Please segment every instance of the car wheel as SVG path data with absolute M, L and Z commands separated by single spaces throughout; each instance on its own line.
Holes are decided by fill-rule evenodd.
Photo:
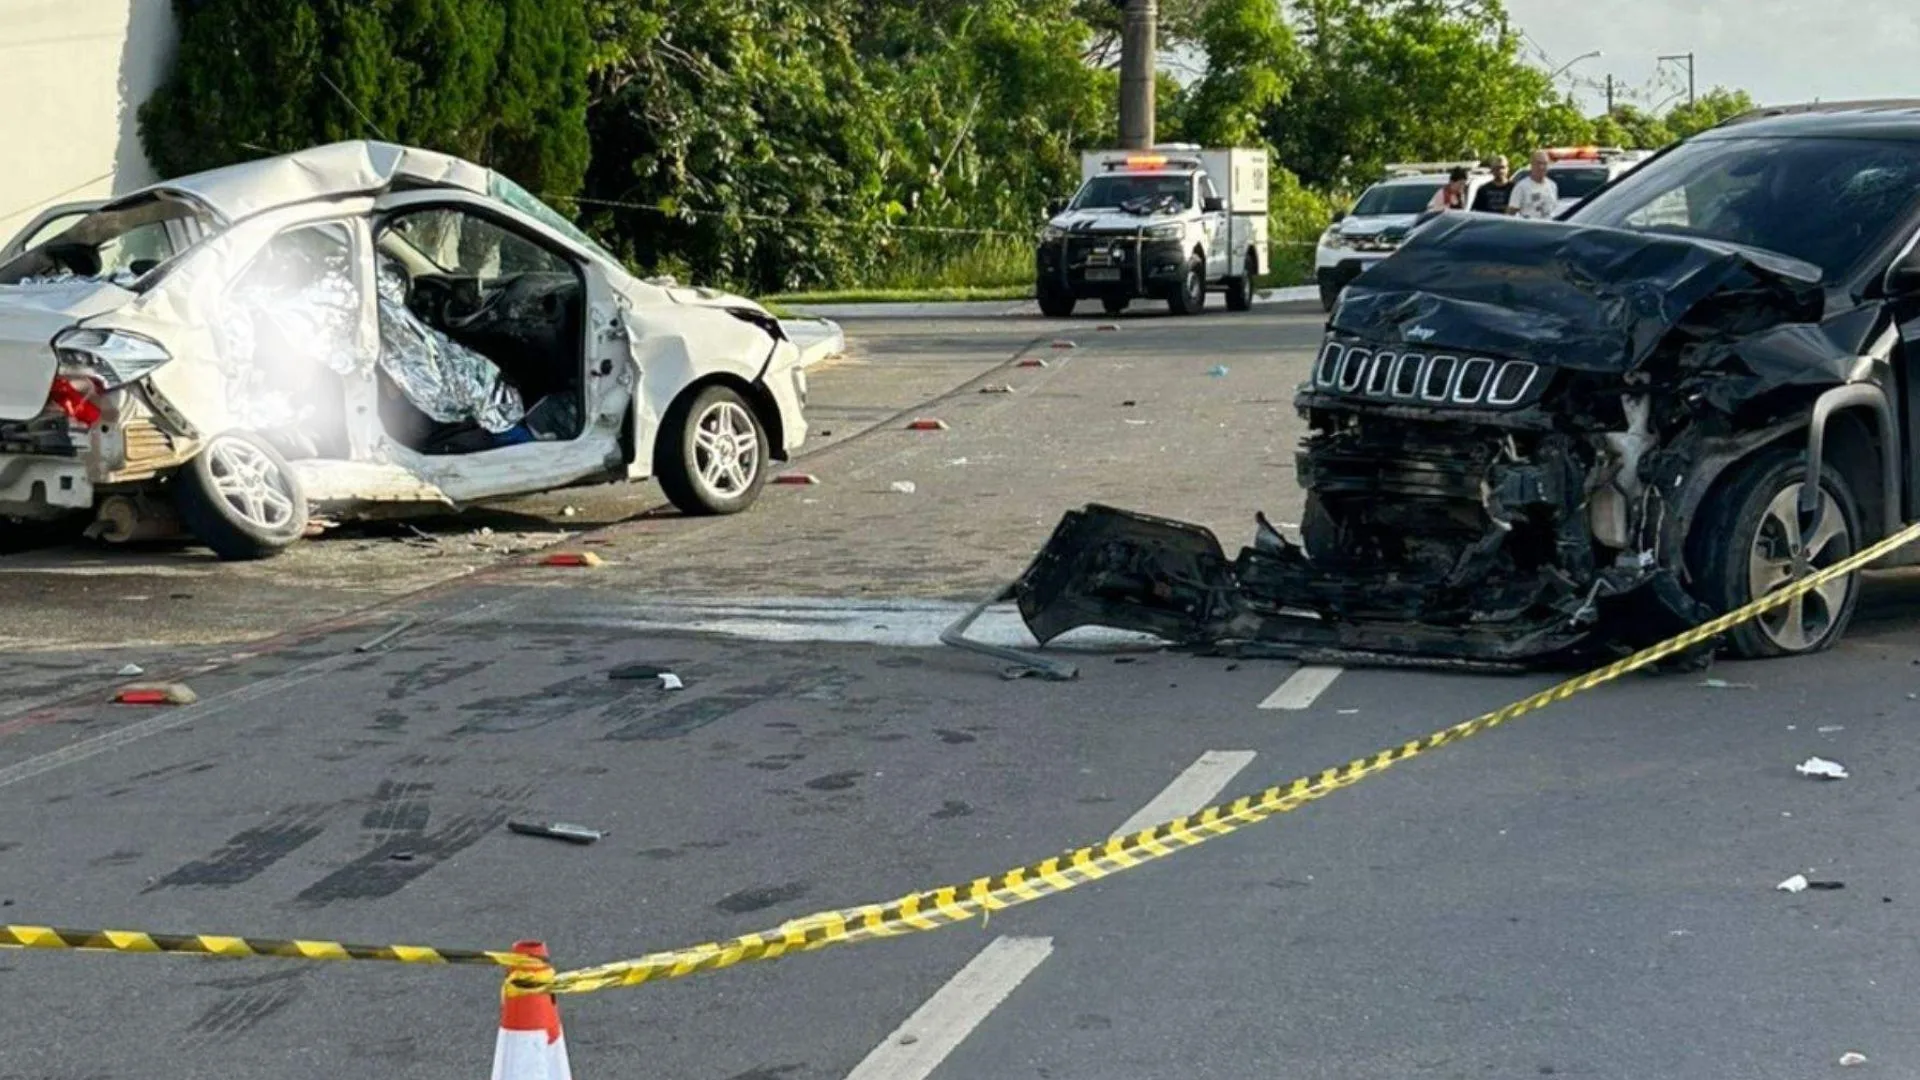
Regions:
M 1730 611 L 1846 558 L 1857 550 L 1861 536 L 1858 503 L 1842 474 L 1824 467 L 1820 479 L 1822 509 L 1816 525 L 1798 511 L 1798 500 L 1807 475 L 1803 452 L 1781 447 L 1754 460 L 1712 497 L 1695 522 L 1688 544 L 1703 600 L 1721 611 Z M 1858 574 L 1832 582 L 1727 632 L 1732 652 L 1745 658 L 1816 653 L 1841 638 L 1858 602 Z
M 1324 311 L 1330 313 L 1336 304 L 1341 291 L 1339 287 L 1326 282 L 1320 282 L 1319 287 L 1320 300 Z
M 1242 277 L 1229 280 L 1225 295 L 1226 309 L 1233 312 L 1245 312 L 1251 310 L 1256 272 L 1256 260 L 1254 254 L 1250 251 L 1247 256 Z
M 1077 300 L 1071 295 L 1043 287 L 1036 293 L 1042 314 L 1047 317 L 1062 318 L 1072 316 Z
M 685 514 L 705 516 L 738 513 L 752 505 L 765 483 L 770 453 L 765 429 L 749 403 L 732 388 L 712 385 L 673 407 L 660 434 L 658 479 L 669 500 Z
M 228 432 L 212 438 L 174 478 L 176 501 L 182 522 L 193 536 L 213 550 L 219 558 L 230 561 L 253 560 L 274 556 L 304 536 L 308 522 L 308 503 L 286 459 L 266 441 L 245 432 Z
M 1110 315 L 1117 315 L 1127 310 L 1130 304 L 1130 298 L 1123 296 L 1107 296 L 1102 298 L 1102 306 L 1105 312 Z
M 1200 313 L 1204 308 L 1206 296 L 1205 265 L 1199 257 L 1193 257 L 1188 263 L 1184 277 L 1178 289 L 1169 300 L 1169 310 L 1175 315 L 1190 315 Z

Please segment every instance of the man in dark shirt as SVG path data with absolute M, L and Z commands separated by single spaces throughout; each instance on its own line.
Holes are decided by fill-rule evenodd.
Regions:
M 1485 163 L 1492 173 L 1492 179 L 1481 187 L 1476 195 L 1471 209 L 1476 212 L 1505 215 L 1513 183 L 1509 173 L 1509 164 L 1505 155 L 1496 155 Z

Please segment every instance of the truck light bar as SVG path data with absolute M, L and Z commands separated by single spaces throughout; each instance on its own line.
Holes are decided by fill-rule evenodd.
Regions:
M 1162 154 L 1141 154 L 1128 156 L 1118 159 L 1107 159 L 1102 163 L 1107 170 L 1122 169 L 1130 169 L 1144 171 L 1156 171 L 1169 167 L 1197 169 L 1201 167 L 1199 159 L 1171 158 Z

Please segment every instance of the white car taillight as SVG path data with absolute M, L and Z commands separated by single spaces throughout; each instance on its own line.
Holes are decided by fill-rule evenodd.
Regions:
M 63 368 L 83 371 L 104 390 L 112 390 L 139 380 L 171 360 L 170 354 L 157 342 L 125 331 L 76 328 L 65 332 L 55 339 L 53 344 Z

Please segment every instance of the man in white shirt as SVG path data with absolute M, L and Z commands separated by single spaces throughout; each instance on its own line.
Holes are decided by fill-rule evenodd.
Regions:
M 1548 175 L 1547 170 L 1551 160 L 1546 151 L 1537 149 L 1531 156 L 1529 172 L 1514 183 L 1506 210 L 1507 214 L 1534 220 L 1547 220 L 1553 218 L 1558 199 L 1557 186 Z

